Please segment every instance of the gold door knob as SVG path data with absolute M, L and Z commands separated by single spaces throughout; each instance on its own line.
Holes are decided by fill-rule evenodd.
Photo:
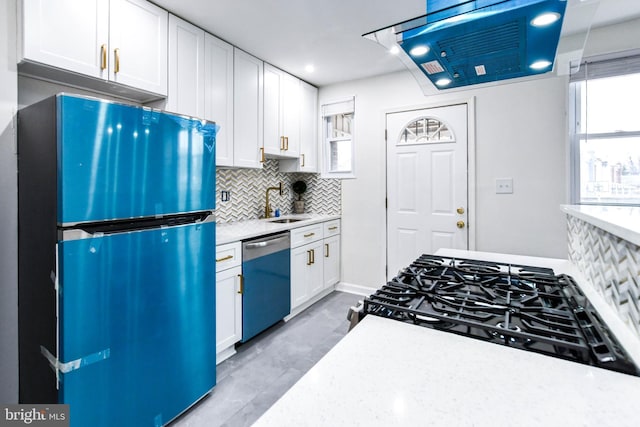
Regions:
M 460 208 L 456 208 L 458 209 L 456 210 L 458 214 L 464 214 L 465 211 L 463 207 L 458 207 Z
M 463 221 L 458 221 L 456 224 L 457 227 L 461 229 L 465 227 L 465 222 Z

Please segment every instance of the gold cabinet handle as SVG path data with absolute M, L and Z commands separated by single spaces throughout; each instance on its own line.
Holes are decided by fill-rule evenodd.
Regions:
M 456 208 L 458 209 L 456 210 L 458 214 L 464 214 L 465 211 L 463 207 L 458 207 L 460 208 Z
M 244 290 L 244 278 L 242 274 L 239 274 L 238 276 L 240 285 L 239 288 L 240 289 L 236 292 L 239 294 L 243 294 Z
M 284 137 L 285 143 L 285 151 L 288 151 L 289 147 L 289 144 L 288 137 Z
M 264 163 L 265 161 L 265 155 L 264 148 L 261 147 L 260 150 L 260 154 L 261 152 L 260 156 L 261 160 L 260 158 L 260 163 Z
M 329 244 L 325 244 L 325 257 L 329 257 Z
M 315 250 L 313 249 L 311 249 L 311 264 L 314 264 L 315 262 Z
M 233 255 L 229 255 L 221 258 L 216 258 L 216 263 L 221 262 L 229 260 L 233 258 Z
M 338 227 L 336 226 L 331 226 L 333 227 L 329 227 L 328 230 L 331 231 L 338 229 Z
M 117 48 L 115 49 L 114 50 L 114 54 L 115 58 L 114 63 L 114 73 L 118 73 L 120 70 L 120 60 L 119 49 Z
M 279 138 L 281 139 L 280 150 L 284 151 L 285 149 L 285 138 L 286 137 L 282 136 Z
M 311 265 L 312 264 L 311 259 L 311 252 L 309 249 L 307 252 L 307 265 Z
M 107 67 L 107 48 L 106 44 L 102 44 L 101 47 L 101 62 L 100 66 L 101 70 L 105 70 Z
M 304 236 L 302 237 L 306 238 L 311 237 L 315 235 L 315 233 L 311 232 L 313 233 L 304 234 Z
M 456 224 L 457 228 L 461 229 L 465 227 L 465 222 L 463 221 L 458 221 Z
M 301 163 L 301 167 L 305 167 L 305 154 L 303 154 L 305 153 L 301 154 L 301 158 L 302 162 Z

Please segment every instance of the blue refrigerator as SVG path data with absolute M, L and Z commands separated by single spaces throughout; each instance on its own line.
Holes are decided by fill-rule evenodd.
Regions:
M 23 109 L 18 113 L 19 293 L 20 403 L 69 403 L 71 426 L 164 426 L 210 391 L 216 383 L 215 308 L 215 139 L 217 127 L 214 123 L 151 109 L 72 95 L 60 94 Z

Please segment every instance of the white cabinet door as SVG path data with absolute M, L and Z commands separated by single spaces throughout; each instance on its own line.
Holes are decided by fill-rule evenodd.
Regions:
M 292 160 L 281 160 L 279 166 L 281 172 L 305 172 L 314 173 L 318 172 L 318 117 L 317 112 L 318 92 L 317 88 L 305 82 L 300 81 L 299 104 L 299 131 L 300 139 L 299 158 Z
M 144 0 L 110 0 L 110 43 L 110 67 L 109 80 L 158 94 L 167 95 L 167 32 L 168 12 Z
M 190 116 L 204 118 L 205 103 L 204 99 L 205 69 L 205 31 L 173 15 L 169 15 L 169 36 L 168 53 L 169 57 L 168 88 L 168 94 L 166 110 Z
M 310 298 L 321 292 L 324 288 L 323 273 L 323 264 L 324 260 L 323 255 L 323 243 L 321 240 L 310 245 L 309 249 L 311 252 L 311 264 L 307 267 L 310 269 L 308 282 Z
M 216 139 L 216 166 L 234 166 L 234 136 L 233 121 L 234 113 L 233 109 L 234 61 L 234 53 L 233 46 L 207 33 L 205 37 L 205 61 L 204 118 L 217 123 L 220 127 Z
M 281 100 L 281 96 L 283 81 L 283 72 L 268 64 L 264 64 L 264 149 L 265 155 L 279 157 L 284 150 L 284 137 L 282 131 L 281 113 L 282 109 Z
M 240 286 L 241 267 L 239 266 L 218 272 L 216 277 L 216 353 L 224 350 L 240 341 L 242 336 L 242 298 Z
M 256 58 L 238 49 L 234 49 L 234 165 L 238 167 L 255 168 L 262 168 L 263 128 L 264 123 L 263 114 L 263 62 Z
M 308 283 L 310 273 L 309 268 L 311 257 L 308 247 L 311 245 L 307 245 L 292 249 L 291 250 L 291 310 L 292 310 L 308 300 L 310 297 Z
M 323 270 L 322 241 L 317 241 L 297 248 L 291 249 L 291 309 L 296 308 L 323 290 Z
M 324 239 L 323 267 L 324 269 L 324 289 L 328 288 L 334 285 L 340 281 L 340 234 Z
M 41 63 L 93 77 L 107 79 L 108 75 L 107 66 L 107 58 L 109 38 L 109 0 L 23 0 L 21 4 L 22 8 L 22 59 Z
M 284 158 L 298 158 L 300 142 L 299 137 L 300 80 L 268 64 L 264 64 L 264 152 L 267 157 Z
M 288 157 L 298 157 L 300 149 L 300 81 L 301 80 L 284 72 L 283 78 L 282 91 L 281 95 L 282 101 L 282 133 L 285 139 L 284 155 Z

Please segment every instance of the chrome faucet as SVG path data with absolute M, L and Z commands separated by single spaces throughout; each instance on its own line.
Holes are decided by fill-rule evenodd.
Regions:
M 278 187 L 268 187 L 266 191 L 266 196 L 265 213 L 264 217 L 266 218 L 270 218 L 271 216 L 271 209 L 269 201 L 269 191 L 272 190 L 277 190 L 279 191 L 279 195 L 282 196 L 283 194 L 282 186 L 282 182 L 280 182 Z

